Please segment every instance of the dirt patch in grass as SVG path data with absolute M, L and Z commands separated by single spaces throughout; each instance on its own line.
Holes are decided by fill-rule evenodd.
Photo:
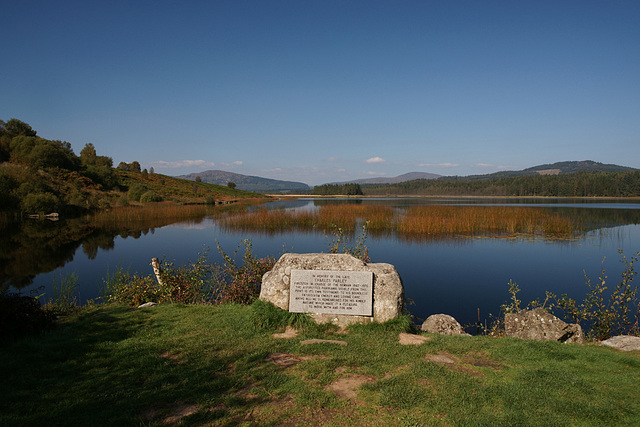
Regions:
M 294 355 L 286 353 L 273 353 L 268 356 L 266 360 L 276 365 L 281 366 L 289 366 L 294 365 L 300 363 L 302 359 Z
M 183 364 L 184 362 L 181 358 L 179 354 L 167 351 L 161 354 L 160 353 L 160 357 L 164 359 L 170 360 L 179 364 Z
M 431 339 L 430 337 L 405 333 L 399 333 L 399 343 L 402 345 L 419 345 Z
M 465 363 L 477 367 L 485 368 L 489 368 L 495 370 L 501 370 L 503 365 L 499 362 L 495 360 L 491 359 L 485 354 L 471 354 L 461 358 Z
M 438 364 L 459 372 L 465 373 L 469 375 L 476 376 L 483 376 L 483 373 L 475 370 L 467 365 L 461 360 L 451 355 L 447 354 L 439 353 L 441 354 L 429 354 L 424 357 L 424 360 Z
M 298 331 L 294 328 L 287 326 L 284 332 L 282 333 L 278 333 L 272 334 L 272 337 L 276 339 L 287 339 L 294 338 L 298 335 Z
M 186 402 L 176 402 L 167 408 L 153 408 L 148 410 L 143 413 L 143 418 L 148 421 L 158 421 L 165 425 L 177 425 L 182 418 L 192 415 L 199 411 L 200 409 L 197 405 L 185 403 Z
M 330 384 L 324 387 L 325 390 L 333 392 L 338 398 L 344 399 L 348 399 L 355 402 L 359 388 L 362 384 L 375 382 L 377 378 L 370 375 L 364 375 L 352 373 L 344 375 L 347 368 L 343 367 L 336 368 L 336 373 L 343 375 Z

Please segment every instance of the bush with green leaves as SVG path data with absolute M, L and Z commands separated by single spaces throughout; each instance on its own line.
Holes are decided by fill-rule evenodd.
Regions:
M 130 201 L 134 201 L 139 202 L 143 194 L 145 194 L 148 190 L 148 189 L 145 185 L 138 183 L 132 185 L 129 189 L 127 194 Z
M 273 267 L 275 259 L 270 257 L 258 258 L 253 255 L 251 240 L 244 240 L 232 256 L 226 254 L 218 244 L 218 250 L 225 261 L 221 264 L 208 263 L 206 250 L 202 252 L 196 262 L 178 266 L 164 260 L 160 264 L 160 282 L 153 276 L 141 276 L 137 274 L 132 275 L 119 268 L 115 275 L 107 277 L 105 291 L 107 301 L 119 302 L 129 305 L 138 305 L 146 302 L 195 304 L 200 303 L 210 303 L 221 304 L 228 303 L 251 304 L 259 295 L 262 276 Z M 241 265 L 235 261 L 235 256 L 241 246 L 245 246 Z
M 163 200 L 162 197 L 157 194 L 153 191 L 148 191 L 141 195 L 139 202 L 144 203 L 148 203 L 159 202 Z
M 585 274 L 586 283 L 589 289 L 584 300 L 580 303 L 564 294 L 559 298 L 553 295 L 557 306 L 576 323 L 580 324 L 587 329 L 586 336 L 591 339 L 602 340 L 617 335 L 640 335 L 640 303 L 637 285 L 633 285 L 633 279 L 636 273 L 634 266 L 640 256 L 640 251 L 629 258 L 625 257 L 623 251 L 619 249 L 621 261 L 624 265 L 624 269 L 621 275 L 621 281 L 612 289 L 608 293 L 607 278 L 604 266 L 596 283 L 592 283 L 590 277 Z
M 29 214 L 45 213 L 58 212 L 60 205 L 60 201 L 54 194 L 48 192 L 44 193 L 31 193 L 26 195 L 22 200 L 20 204 L 22 211 Z
M 257 299 L 260 293 L 260 288 L 263 275 L 272 269 L 276 261 L 274 257 L 256 258 L 252 251 L 252 243 L 249 239 L 245 239 L 240 244 L 232 256 L 226 254 L 217 243 L 217 248 L 224 260 L 224 264 L 218 267 L 217 282 L 214 288 L 215 294 L 214 298 L 216 302 L 223 303 L 227 303 L 250 304 Z M 244 247 L 244 253 L 242 259 L 242 264 L 236 263 L 235 256 L 243 245 Z
M 33 335 L 52 328 L 55 326 L 55 314 L 42 309 L 41 305 L 37 298 L 24 296 L 12 293 L 5 290 L 0 292 L 0 343 L 11 341 L 21 338 L 28 335 Z

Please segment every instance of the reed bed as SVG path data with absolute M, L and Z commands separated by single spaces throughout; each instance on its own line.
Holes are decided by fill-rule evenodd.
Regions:
M 329 231 L 335 228 L 339 228 L 348 231 L 353 231 L 359 222 L 366 221 L 368 230 L 381 230 L 388 229 L 393 225 L 394 212 L 391 208 L 380 206 L 346 205 L 325 205 L 314 211 L 304 210 L 270 210 L 266 208 L 262 208 L 256 211 L 227 216 L 221 220 L 223 224 L 231 228 L 247 231 L 260 231 L 307 230 L 316 230 Z
M 561 237 L 572 236 L 580 231 L 580 227 L 571 218 L 552 213 L 542 208 L 494 206 L 420 206 L 407 209 L 405 213 L 398 217 L 394 225 L 394 229 L 401 234 L 423 235 L 427 236 L 440 235 L 461 235 L 465 236 L 490 235 L 495 236 L 528 235 L 551 237 Z
M 563 238 L 572 237 L 582 231 L 580 225 L 570 217 L 551 212 L 543 208 L 488 206 L 425 206 L 411 207 L 404 210 L 397 210 L 384 206 L 378 206 L 350 204 L 346 205 L 325 205 L 314 211 L 302 210 L 269 210 L 265 208 L 256 211 L 227 216 L 221 219 L 223 225 L 235 229 L 258 232 L 273 232 L 287 230 L 315 230 L 328 231 L 337 228 L 347 231 L 354 231 L 359 224 L 366 222 L 368 231 L 373 233 L 394 232 L 403 237 L 408 238 L 428 239 L 449 236 L 473 236 L 486 235 L 499 237 L 512 236 L 537 236 L 549 238 Z
M 213 207 L 205 205 L 180 205 L 165 203 L 167 204 L 159 203 L 152 206 L 133 206 L 119 207 L 107 210 L 100 211 L 88 218 L 90 223 L 94 226 L 103 228 L 116 227 L 121 227 L 125 224 L 155 223 L 162 224 L 178 220 L 200 220 L 208 215 L 212 215 L 215 211 Z

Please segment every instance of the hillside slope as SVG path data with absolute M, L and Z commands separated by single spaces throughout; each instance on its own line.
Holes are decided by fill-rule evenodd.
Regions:
M 226 186 L 231 182 L 235 184 L 237 189 L 246 191 L 259 192 L 276 192 L 299 191 L 307 191 L 311 189 L 307 184 L 300 182 L 279 180 L 245 175 L 219 170 L 208 170 L 201 172 L 178 176 L 177 178 L 194 181 L 199 176 L 202 182 Z

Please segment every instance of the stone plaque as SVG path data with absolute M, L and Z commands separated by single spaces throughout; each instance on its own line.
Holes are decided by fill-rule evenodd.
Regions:
M 373 272 L 363 271 L 299 270 L 291 270 L 289 312 L 301 312 L 354 315 L 361 316 L 371 316 L 373 303 Z

